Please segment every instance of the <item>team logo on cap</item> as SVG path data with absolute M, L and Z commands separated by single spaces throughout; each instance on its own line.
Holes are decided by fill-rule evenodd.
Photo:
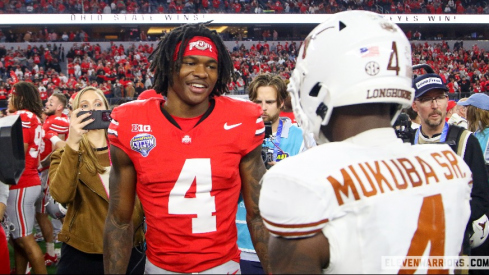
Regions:
M 434 77 L 431 77 L 424 79 L 416 83 L 416 88 L 419 89 L 427 85 L 434 84 L 436 84 L 443 85 L 442 80 L 440 78 Z
M 194 49 L 193 48 L 204 51 L 208 49 L 211 52 L 213 52 L 212 48 L 214 48 L 210 44 L 204 41 L 200 40 L 197 41 L 189 43 L 189 49 L 190 51 Z
M 143 157 L 147 157 L 152 149 L 155 148 L 156 144 L 156 140 L 154 136 L 149 134 L 138 134 L 131 139 L 130 143 L 131 149 L 135 151 L 140 153 Z

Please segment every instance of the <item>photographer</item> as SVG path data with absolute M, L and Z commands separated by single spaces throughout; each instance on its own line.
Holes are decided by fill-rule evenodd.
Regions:
M 268 169 L 280 161 L 286 158 L 297 154 L 305 149 L 302 135 L 304 131 L 291 123 L 290 119 L 282 119 L 279 117 L 280 111 L 284 106 L 284 102 L 287 95 L 286 85 L 279 75 L 267 74 L 257 75 L 249 85 L 249 96 L 251 101 L 261 106 L 263 111 L 262 118 L 265 123 L 271 123 L 271 136 L 265 138 L 262 151 L 265 164 Z M 251 238 L 246 223 L 246 210 L 242 199 L 240 198 L 238 205 L 237 217 L 238 239 L 238 246 L 242 252 L 240 264 L 242 274 L 263 274 L 263 270 L 261 266 L 251 241 Z
M 464 242 L 464 254 L 474 256 L 489 256 L 489 244 L 486 240 L 488 236 L 487 230 L 483 230 L 488 220 L 487 215 L 489 215 L 489 194 L 488 177 L 486 172 L 485 163 L 482 151 L 477 139 L 472 133 L 461 127 L 448 124 L 445 119 L 447 111 L 448 99 L 448 89 L 440 76 L 433 72 L 430 67 L 422 68 L 429 72 L 413 79 L 413 87 L 415 90 L 415 98 L 412 104 L 413 110 L 417 112 L 420 119 L 421 125 L 415 133 L 413 144 L 430 144 L 445 143 L 450 145 L 455 152 L 462 157 L 471 170 L 473 179 L 473 184 L 471 194 L 471 215 Z M 471 270 L 471 274 L 480 270 Z M 470 237 L 470 248 L 468 240 Z

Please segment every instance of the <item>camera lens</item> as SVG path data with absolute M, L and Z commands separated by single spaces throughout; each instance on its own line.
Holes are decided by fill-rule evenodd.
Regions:
M 106 112 L 103 112 L 102 115 L 102 120 L 105 121 L 109 121 L 111 120 L 110 113 Z

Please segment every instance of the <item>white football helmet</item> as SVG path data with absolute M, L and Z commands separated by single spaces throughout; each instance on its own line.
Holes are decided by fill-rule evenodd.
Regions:
M 46 207 L 46 211 L 48 214 L 50 216 L 55 219 L 60 219 L 65 217 L 67 210 L 67 209 L 57 202 L 56 202 L 51 196 L 45 206 Z
M 476 248 L 483 244 L 486 240 L 488 238 L 489 232 L 489 223 L 488 225 L 489 220 L 487 216 L 484 214 L 483 216 L 476 220 L 472 222 L 473 233 L 470 237 L 470 247 L 472 248 Z
M 413 101 L 411 47 L 409 42 L 402 30 L 395 24 L 385 19 L 380 15 L 372 12 L 362 11 L 347 11 L 332 15 L 328 20 L 318 25 L 307 37 L 301 47 L 298 56 L 296 66 L 292 74 L 288 88 L 291 96 L 294 112 L 299 124 L 303 127 L 305 133 L 312 132 L 318 144 L 328 142 L 320 130 L 321 126 L 327 125 L 334 107 L 371 103 L 399 103 L 399 109 L 392 119 L 392 125 L 403 107 L 409 107 Z

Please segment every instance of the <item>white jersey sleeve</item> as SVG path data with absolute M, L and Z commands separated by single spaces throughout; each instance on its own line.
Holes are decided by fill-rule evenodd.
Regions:
M 264 177 L 265 184 L 262 188 L 259 205 L 265 225 L 272 234 L 288 238 L 294 238 L 311 236 L 317 233 L 336 215 L 340 215 L 338 206 L 335 199 L 329 198 L 326 194 L 332 194 L 326 190 L 327 184 L 312 184 L 291 176 L 278 173 L 273 173 L 271 169 Z

